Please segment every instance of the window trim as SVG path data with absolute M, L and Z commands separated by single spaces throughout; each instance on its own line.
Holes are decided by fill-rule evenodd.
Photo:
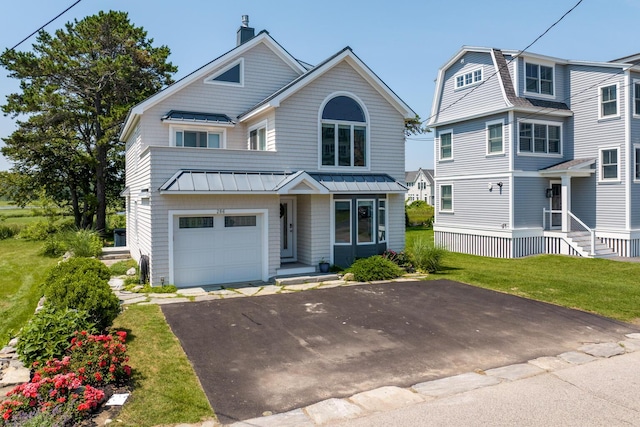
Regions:
M 375 221 L 376 231 L 375 229 L 376 235 L 377 243 L 387 243 L 388 239 L 387 234 L 388 236 L 388 229 L 389 225 L 388 220 L 388 204 L 386 198 L 378 198 L 376 207 L 377 211 L 376 223 Z M 380 240 L 380 211 L 382 208 L 384 215 L 384 238 Z M 380 207 L 381 202 L 384 202 L 384 207 Z
M 453 129 L 447 129 L 438 131 L 438 159 L 439 162 L 448 162 L 454 160 L 454 148 Z M 442 145 L 441 138 L 443 134 L 451 134 L 451 156 L 442 158 Z
M 333 199 L 333 209 L 331 214 L 333 221 L 333 226 L 331 231 L 332 235 L 333 244 L 337 246 L 351 246 L 353 243 L 353 206 L 352 199 Z M 349 242 L 338 242 L 336 239 L 336 204 L 341 202 L 344 203 L 348 203 L 349 207 Z
M 438 187 L 438 193 L 439 197 L 438 210 L 439 213 L 454 213 L 454 184 L 452 183 L 450 184 L 439 184 Z M 451 187 L 451 209 L 443 209 L 442 204 L 442 187 Z
M 620 92 L 620 87 L 619 82 L 615 82 L 617 83 L 598 86 L 598 120 L 604 120 L 615 119 L 621 117 L 621 113 Z M 616 86 L 616 114 L 614 114 L 603 116 L 603 108 L 602 89 L 606 88 Z
M 522 119 L 517 121 L 518 126 L 517 129 L 517 150 L 516 152 L 518 156 L 545 157 L 563 157 L 563 145 L 564 141 L 563 134 L 563 123 L 559 122 L 527 119 Z M 547 147 L 547 152 L 534 152 L 534 143 L 533 127 L 532 130 L 532 151 L 521 151 L 520 138 L 520 125 L 524 123 L 543 125 L 547 125 L 547 133 L 546 137 Z M 559 127 L 559 134 L 560 138 L 559 143 L 559 153 L 549 152 L 548 146 L 549 148 L 548 127 L 550 126 Z
M 227 129 L 223 127 L 219 127 L 207 125 L 199 125 L 191 124 L 186 126 L 180 125 L 170 125 L 170 146 L 183 149 L 195 148 L 200 149 L 226 149 L 226 143 Z M 220 147 L 192 147 L 176 146 L 176 132 L 186 132 L 184 131 L 199 132 L 204 132 L 216 134 L 220 134 Z
M 377 206 L 375 198 L 356 198 L 356 213 L 359 209 L 360 203 L 364 203 L 371 202 L 371 216 L 372 214 L 371 223 L 371 232 L 372 240 L 369 242 L 360 242 L 359 223 L 359 217 L 356 223 L 356 245 L 360 246 L 373 245 L 377 244 Z
M 460 90 L 468 88 L 482 83 L 484 79 L 484 71 L 482 66 L 458 72 L 453 78 L 454 90 Z M 480 74 L 480 79 L 476 81 L 476 74 L 479 70 Z M 462 85 L 458 85 L 458 79 L 462 77 Z M 470 76 L 470 81 L 468 84 L 466 77 Z
M 621 151 L 621 145 L 613 145 L 611 146 L 604 146 L 598 148 L 598 183 L 621 183 L 621 164 L 622 164 L 620 155 Z M 603 151 L 610 151 L 615 149 L 616 153 L 616 178 L 604 178 Z
M 555 99 L 556 95 L 556 83 L 555 64 L 550 62 L 540 61 L 528 61 L 525 59 L 523 63 L 523 93 L 527 95 L 531 95 L 537 97 L 551 99 Z M 553 77 L 551 88 L 552 92 L 551 94 L 541 93 L 541 83 L 542 79 L 540 73 L 540 66 L 551 68 L 552 72 L 552 79 Z M 527 65 L 532 65 L 537 66 L 538 71 L 538 75 L 537 79 L 538 83 L 538 92 L 535 92 L 527 90 Z
M 228 86 L 240 87 L 244 87 L 244 58 L 239 58 L 239 59 L 224 67 L 212 74 L 206 77 L 203 82 L 206 84 L 210 84 Z M 239 73 L 240 75 L 240 83 L 233 82 L 219 81 L 215 80 L 216 78 L 238 65 L 239 63 L 240 67 Z
M 632 88 L 633 112 L 633 116 L 636 118 L 640 118 L 640 108 L 636 108 L 640 103 L 640 79 L 633 79 L 632 82 Z M 638 89 L 637 91 L 635 90 Z
M 637 183 L 640 182 L 640 144 L 633 144 L 634 160 L 633 167 L 634 165 L 634 170 L 633 181 Z
M 250 151 L 268 151 L 267 135 L 268 127 L 268 120 L 266 119 L 260 122 L 259 122 L 248 128 L 247 133 L 247 149 Z M 251 132 L 255 130 L 259 132 L 263 127 L 265 131 L 264 149 L 260 149 L 259 147 L 255 149 L 251 149 Z M 258 143 L 259 145 L 259 140 Z
M 496 120 L 485 122 L 486 142 L 486 155 L 489 156 L 505 155 L 505 119 L 500 119 Z M 491 152 L 490 150 L 491 146 L 490 143 L 490 139 L 489 126 L 501 125 L 502 132 L 501 139 L 501 151 Z
M 371 123 L 369 114 L 365 104 L 360 98 L 351 92 L 341 91 L 330 93 L 319 106 L 318 115 L 318 132 L 317 151 L 318 157 L 317 161 L 319 170 L 338 171 L 344 171 L 348 170 L 357 171 L 370 171 L 371 167 Z M 351 149 L 351 161 L 349 166 L 340 166 L 338 158 L 338 132 L 335 133 L 335 139 L 334 143 L 336 148 L 334 161 L 334 165 L 323 165 L 322 159 L 323 141 L 322 131 L 325 124 L 333 124 L 334 126 L 345 125 L 350 126 Z M 364 114 L 365 122 L 361 122 L 334 120 L 324 120 L 322 117 L 324 109 L 329 101 L 338 96 L 342 96 L 349 97 L 359 105 Z M 365 154 L 364 158 L 365 166 L 357 166 L 353 165 L 355 161 L 354 154 L 355 152 L 354 147 L 355 141 L 353 136 L 355 127 L 365 127 Z

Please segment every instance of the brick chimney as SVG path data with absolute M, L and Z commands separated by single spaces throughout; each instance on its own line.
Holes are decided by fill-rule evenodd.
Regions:
M 254 28 L 249 27 L 249 15 L 242 15 L 242 26 L 238 29 L 237 34 L 237 46 L 243 44 L 255 36 L 255 32 Z

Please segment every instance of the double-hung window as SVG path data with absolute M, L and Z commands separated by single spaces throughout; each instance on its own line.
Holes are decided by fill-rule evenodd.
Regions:
M 321 136 L 321 165 L 327 167 L 368 167 L 367 121 L 363 108 L 352 97 L 340 95 L 334 97 L 326 103 L 322 113 Z
M 548 154 L 561 154 L 561 126 L 540 123 L 520 122 L 519 127 L 519 153 Z
M 449 160 L 453 158 L 452 141 L 452 131 L 444 131 L 440 133 L 440 160 Z
M 553 80 L 554 71 L 553 67 L 538 64 L 526 63 L 525 66 L 525 91 L 527 92 L 548 95 L 554 95 L 554 78 Z
M 617 95 L 618 91 L 618 84 L 613 85 L 605 86 L 599 88 L 599 94 L 600 106 L 599 117 L 602 118 L 613 117 L 618 116 L 618 99 Z
M 440 185 L 440 211 L 447 212 L 453 212 L 453 185 Z
M 249 150 L 266 151 L 266 136 L 267 122 L 265 121 L 256 126 L 249 129 Z
M 487 154 L 499 154 L 504 152 L 503 139 L 503 121 L 501 120 L 497 122 L 491 122 L 487 123 Z
M 174 146 L 179 147 L 206 148 L 222 148 L 223 140 L 223 131 L 188 130 L 186 129 L 176 129 L 174 136 Z
M 618 148 L 605 148 L 600 150 L 600 180 L 602 181 L 611 180 L 615 181 L 619 180 L 618 169 L 619 171 L 618 162 Z
M 634 173 L 635 180 L 640 181 L 640 146 L 636 145 L 634 148 L 635 169 L 635 175 Z
M 634 81 L 634 114 L 640 116 L 640 81 Z

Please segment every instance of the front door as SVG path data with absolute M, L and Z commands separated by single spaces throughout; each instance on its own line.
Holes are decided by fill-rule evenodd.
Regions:
M 552 182 L 551 185 L 552 192 L 551 203 L 551 211 L 552 209 L 551 218 L 551 228 L 562 228 L 562 208 L 561 183 L 556 183 Z
M 280 219 L 281 241 L 281 261 L 287 262 L 288 261 L 295 261 L 295 219 L 294 217 L 295 213 L 295 198 L 288 198 L 282 197 L 280 200 Z

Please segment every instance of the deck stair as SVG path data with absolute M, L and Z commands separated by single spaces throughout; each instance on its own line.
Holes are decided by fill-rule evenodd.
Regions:
M 576 250 L 580 249 L 581 254 L 586 257 L 599 258 L 610 258 L 618 255 L 613 250 L 603 243 L 596 239 L 594 254 L 591 253 L 591 234 L 587 231 L 572 231 L 567 234 L 566 238 Z

